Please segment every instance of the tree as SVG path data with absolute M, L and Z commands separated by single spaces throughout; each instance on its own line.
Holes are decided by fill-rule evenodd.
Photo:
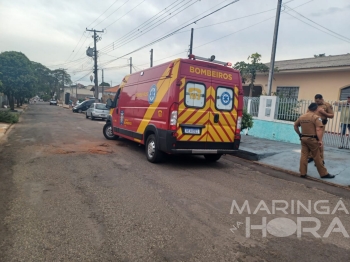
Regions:
M 65 69 L 56 69 L 54 70 L 53 70 L 51 75 L 52 75 L 53 88 L 53 92 L 52 93 L 56 92 L 56 94 L 60 94 L 61 93 L 59 91 L 61 86 L 62 88 L 66 85 L 70 85 L 72 84 L 71 77 L 66 71 Z M 63 89 L 62 91 L 64 91 Z
M 233 67 L 235 69 L 239 70 L 241 74 L 243 84 L 244 83 L 248 83 L 250 88 L 249 95 L 249 97 L 252 97 L 255 82 L 257 73 L 261 72 L 265 73 L 269 71 L 269 67 L 259 61 L 261 61 L 261 55 L 258 53 L 254 53 L 248 57 L 248 60 L 250 60 L 250 63 L 247 63 L 244 61 L 237 62 Z
M 21 52 L 7 51 L 0 54 L 0 80 L 3 84 L 0 91 L 4 93 L 8 97 L 11 110 L 14 110 L 14 103 L 17 98 L 17 105 L 19 106 L 20 102 L 25 98 L 30 96 L 33 92 L 35 80 L 33 69 L 32 69 L 30 60 Z
M 252 116 L 248 113 L 246 109 L 244 109 L 243 112 L 242 123 L 241 130 L 247 129 L 247 128 L 249 129 L 253 127 L 253 120 Z
M 108 87 L 110 87 L 110 84 L 105 82 L 103 82 L 99 85 L 101 86 Z
M 49 95 L 51 91 L 51 87 L 52 79 L 51 80 L 52 74 L 51 70 L 40 63 L 34 62 L 32 60 L 32 68 L 33 68 L 36 79 L 36 87 L 39 95 Z

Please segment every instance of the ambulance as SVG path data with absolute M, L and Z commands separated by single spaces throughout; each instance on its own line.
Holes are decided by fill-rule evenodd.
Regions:
M 224 154 L 230 154 L 239 149 L 243 104 L 243 95 L 241 77 L 239 72 L 231 67 L 231 63 L 217 61 L 214 56 L 207 58 L 191 55 L 187 59 L 178 59 L 125 76 L 120 85 L 113 101 L 109 99 L 105 105 L 111 110 L 103 129 L 103 133 L 106 138 L 111 140 L 121 137 L 145 145 L 145 151 L 148 161 L 155 163 L 161 161 L 163 154 L 188 154 L 203 155 L 207 161 L 215 162 Z

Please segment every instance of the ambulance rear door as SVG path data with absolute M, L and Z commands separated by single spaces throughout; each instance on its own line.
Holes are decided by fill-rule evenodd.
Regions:
M 178 121 L 179 125 L 178 130 L 179 135 L 177 139 L 183 146 L 195 149 L 205 149 L 207 140 L 208 130 L 209 112 L 212 100 L 208 99 L 209 94 L 208 89 L 211 85 L 210 68 L 204 63 L 198 63 L 191 61 L 190 63 L 186 62 L 182 62 L 180 71 L 181 87 L 180 85 L 179 96 Z M 186 146 L 184 144 L 186 141 Z
M 235 134 L 237 119 L 238 93 L 239 77 L 237 73 L 229 68 L 219 65 L 212 65 L 211 80 L 211 86 L 209 90 L 210 96 L 212 100 L 209 116 L 207 144 L 207 149 L 233 149 L 233 145 Z

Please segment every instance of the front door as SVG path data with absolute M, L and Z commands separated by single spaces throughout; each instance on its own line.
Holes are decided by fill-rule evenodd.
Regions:
M 120 126 L 120 120 L 121 122 L 120 116 L 121 118 L 120 112 L 121 114 L 119 107 L 119 98 L 121 90 L 121 88 L 119 88 L 116 94 L 113 102 L 115 107 L 114 108 L 112 112 L 112 119 L 113 123 L 112 124 L 113 128 L 113 132 L 117 132 L 117 131 Z

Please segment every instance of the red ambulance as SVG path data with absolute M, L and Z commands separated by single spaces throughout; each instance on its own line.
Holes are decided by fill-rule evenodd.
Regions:
M 161 160 L 163 154 L 190 154 L 203 155 L 209 161 L 218 161 L 223 154 L 230 154 L 239 149 L 243 102 L 243 96 L 240 72 L 231 68 L 229 63 L 217 61 L 212 57 L 208 59 L 190 55 L 188 59 L 178 59 L 126 76 L 122 81 L 113 101 L 109 99 L 106 106 L 110 109 L 110 114 L 103 129 L 104 136 L 108 139 L 115 139 L 122 137 L 136 142 L 145 145 L 145 151 L 148 161 L 155 163 Z

